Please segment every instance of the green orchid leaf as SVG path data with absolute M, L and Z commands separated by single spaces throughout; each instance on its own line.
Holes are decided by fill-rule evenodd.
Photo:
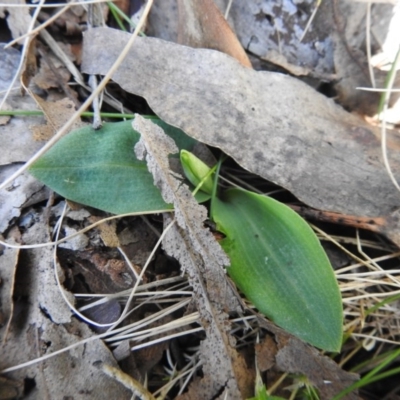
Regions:
M 342 336 L 342 308 L 341 297 L 336 279 L 329 261 L 317 237 L 305 221 L 288 207 L 270 198 L 240 189 L 230 189 L 223 194 L 223 200 L 214 199 L 213 216 L 219 230 L 227 236 L 220 243 L 229 256 L 232 264 L 226 269 L 231 278 L 250 301 L 265 315 L 282 328 L 303 340 L 319 348 L 329 351 L 340 351 Z
M 211 195 L 206 193 L 199 190 L 194 195 L 195 198 L 197 202 L 201 204 L 202 203 L 206 202 L 206 201 L 210 200 L 211 196 Z M 190 185 L 189 186 L 190 190 L 191 190 L 193 194 L 193 192 L 195 188 Z
M 140 136 L 132 127 L 131 121 L 115 123 L 105 123 L 101 129 L 95 131 L 89 126 L 73 131 L 63 138 L 30 167 L 31 174 L 65 198 L 115 214 L 167 210 L 173 207 L 164 202 L 158 189 L 154 186 L 153 179 L 148 170 L 145 162 L 137 160 L 134 151 L 134 147 Z M 196 141 L 188 137 L 180 130 L 166 124 L 158 118 L 153 121 L 161 126 L 167 134 L 173 138 L 179 148 L 193 149 Z
M 257 388 L 256 392 L 254 397 L 249 398 L 246 400 L 283 400 L 285 399 L 275 397 L 273 396 L 269 396 L 267 391 L 264 385 L 260 388 Z
M 180 158 L 183 169 L 188 180 L 196 187 L 200 184 L 200 183 L 206 176 L 209 173 L 210 169 L 206 164 L 192 153 L 188 151 L 183 149 L 180 153 Z M 212 194 L 213 186 L 213 180 L 211 176 L 208 176 L 204 181 L 201 186 L 200 190 L 210 195 Z
M 262 388 L 261 388 L 257 391 L 255 396 L 247 399 L 248 400 L 285 400 L 284 398 L 276 396 L 272 396 L 268 395 L 268 393 L 264 385 Z

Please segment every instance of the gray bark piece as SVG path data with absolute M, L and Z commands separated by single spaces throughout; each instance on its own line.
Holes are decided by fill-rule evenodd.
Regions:
M 10 221 L 20 216 L 23 209 L 31 205 L 48 199 L 49 191 L 44 185 L 27 173 L 24 173 L 19 176 L 5 190 L 0 192 L 0 208 L 1 212 L 0 225 L 0 233 L 5 232 L 10 226 Z M 11 164 L 7 165 L 0 165 L 0 181 L 2 182 L 19 168 L 20 164 Z
M 155 185 L 159 188 L 165 201 L 174 204 L 175 211 L 174 216 L 179 227 L 175 225 L 171 227 L 163 241 L 163 246 L 168 255 L 175 257 L 180 262 L 182 270 L 187 273 L 195 294 L 195 300 L 200 316 L 201 322 L 206 332 L 206 339 L 202 342 L 200 352 L 205 375 L 203 382 L 202 396 L 206 398 L 216 398 L 217 394 L 226 389 L 231 400 L 242 398 L 237 376 L 243 370 L 243 363 L 230 341 L 235 339 L 228 334 L 230 327 L 228 316 L 222 309 L 233 303 L 240 307 L 226 282 L 226 276 L 222 267 L 229 264 L 229 259 L 208 229 L 204 228 L 203 223 L 207 216 L 207 212 L 204 206 L 198 204 L 192 195 L 188 187 L 179 180 L 180 176 L 174 176 L 170 170 L 168 156 L 179 151 L 172 139 L 165 134 L 161 128 L 152 122 L 136 114 L 132 127 L 141 134 L 141 138 L 134 148 L 138 159 L 145 159 L 149 170 L 153 176 Z M 164 216 L 165 225 L 169 225 L 172 221 L 169 216 Z
M 13 290 L 15 297 L 14 315 L 10 325 L 7 342 L 1 344 L 0 371 L 57 351 L 71 345 L 92 337 L 93 333 L 86 323 L 72 317 L 72 313 L 62 297 L 56 284 L 53 267 L 53 252 L 51 248 L 25 250 L 19 261 L 17 278 Z M 94 399 L 98 400 L 117 399 L 131 399 L 131 393 L 119 383 L 106 376 L 95 365 L 100 361 L 105 364 L 117 367 L 117 363 L 109 350 L 101 340 L 93 340 L 38 363 L 32 364 L 8 373 L 8 377 L 19 382 L 29 378 L 36 386 L 28 393 L 24 394 L 24 400 L 59 399 Z M 41 243 L 49 240 L 46 219 L 42 213 L 39 221 L 29 228 L 21 240 L 26 244 Z M 0 338 L 4 337 L 4 325 L 0 330 Z M 68 297 L 72 298 L 70 292 L 64 292 Z
M 313 0 L 302 0 L 294 2 L 289 0 L 253 0 L 248 2 L 233 2 L 230 15 L 234 27 L 240 41 L 245 49 L 258 56 L 272 62 L 279 54 L 279 58 L 285 60 L 285 63 L 276 62 L 284 67 L 286 64 L 303 68 L 303 74 L 310 72 L 314 74 L 328 75 L 333 73 L 334 69 L 333 60 L 333 44 L 330 34 L 333 28 L 330 2 L 322 2 L 311 26 L 302 41 L 300 39 L 304 32 L 316 4 Z
M 400 197 L 387 175 L 381 160 L 379 134 L 359 118 L 346 112 L 332 101 L 298 80 L 281 74 L 269 72 L 259 72 L 243 67 L 230 57 L 214 50 L 194 49 L 152 38 L 138 38 L 133 48 L 112 78 L 127 91 L 144 97 L 158 116 L 168 123 L 182 129 L 190 136 L 209 145 L 219 148 L 232 157 L 244 168 L 286 188 L 307 204 L 315 208 L 369 217 L 389 214 L 400 206 Z M 96 28 L 85 33 L 82 71 L 89 74 L 105 74 L 116 59 L 129 38 L 128 34 L 107 28 Z M 392 168 L 396 176 L 400 176 L 400 165 L 390 157 Z

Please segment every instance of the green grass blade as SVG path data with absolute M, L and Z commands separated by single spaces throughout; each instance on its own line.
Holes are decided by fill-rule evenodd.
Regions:
M 369 372 L 358 381 L 348 387 L 335 396 L 332 400 L 339 400 L 351 392 L 369 384 L 374 382 L 385 378 L 399 373 L 399 367 L 378 375 L 378 371 L 379 372 L 390 364 L 395 359 L 400 356 L 400 349 L 390 352 L 387 356 L 379 365 Z

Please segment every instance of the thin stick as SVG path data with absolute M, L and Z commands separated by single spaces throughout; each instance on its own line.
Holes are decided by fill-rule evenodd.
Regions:
M 66 5 L 60 10 L 55 14 L 48 19 L 43 23 L 37 26 L 37 27 L 21 36 L 15 39 L 8 43 L 7 44 L 4 48 L 7 48 L 12 46 L 21 40 L 26 38 L 26 37 L 35 35 L 36 34 L 54 21 L 71 7 L 71 3 L 70 3 Z
M 155 397 L 138 381 L 129 375 L 116 368 L 106 364 L 102 364 L 101 369 L 104 373 L 117 381 L 123 385 L 130 390 L 133 394 L 133 398 L 138 397 L 142 400 L 155 400 Z
M 356 87 L 356 90 L 370 91 L 373 92 L 391 92 L 389 93 L 396 92 L 400 92 L 400 89 L 394 89 L 396 88 L 391 89 L 383 88 L 376 88 L 360 87 Z
M 0 245 L 10 248 L 21 249 L 27 249 L 45 247 L 56 245 L 60 244 L 84 233 L 105 222 L 124 217 L 131 216 L 135 216 L 147 214 L 160 214 L 164 212 L 171 212 L 171 209 L 167 209 L 163 210 L 157 210 L 145 211 L 130 213 L 115 215 L 105 218 L 94 223 L 73 234 L 70 235 L 56 241 L 44 243 L 27 245 L 17 245 L 4 241 L 0 239 Z
M 366 24 L 366 50 L 368 63 L 368 67 L 371 83 L 371 85 L 374 89 L 376 86 L 374 72 L 373 67 L 371 63 L 371 36 L 370 32 L 371 24 L 371 2 L 367 3 Z
M 299 39 L 300 44 L 308 32 L 309 29 L 315 17 L 321 3 L 321 0 L 317 0 L 316 6 L 315 7 L 308 21 L 300 38 Z
M 2 6 L 6 6 L 8 8 L 27 8 L 25 7 L 33 8 L 59 8 L 65 6 L 65 4 L 55 3 L 50 3 L 41 5 L 39 4 L 35 4 L 17 3 L 11 4 L 7 3 L 9 4 L 2 4 Z M 102 3 L 106 2 L 106 0 L 85 0 L 84 2 L 80 1 L 74 2 L 69 3 L 69 6 L 82 6 L 82 4 L 87 5 L 87 4 Z
M 16 72 L 7 90 L 5 95 L 1 101 L 0 104 L 0 108 L 1 110 L 3 106 L 10 93 L 13 89 L 15 83 L 20 74 L 21 71 L 23 67 L 25 58 L 27 53 L 29 49 L 29 44 L 32 38 L 28 37 L 24 42 L 24 44 L 19 64 Z M 39 7 L 35 10 L 28 28 L 28 32 L 30 32 L 34 29 L 34 25 L 39 13 L 41 9 L 41 7 L 44 2 L 44 0 L 40 0 Z M 1 185 L 0 188 L 1 190 Z
M 229 0 L 229 2 L 227 6 L 225 12 L 224 17 L 227 21 L 229 14 L 232 4 L 233 0 Z

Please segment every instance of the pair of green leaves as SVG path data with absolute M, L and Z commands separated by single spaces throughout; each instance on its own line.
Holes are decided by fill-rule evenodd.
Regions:
M 287 331 L 315 346 L 328 351 L 338 351 L 341 345 L 342 333 L 342 307 L 338 285 L 328 259 L 317 238 L 307 223 L 288 207 L 270 198 L 240 189 L 230 189 L 212 199 L 213 218 L 219 230 L 227 236 L 220 243 L 230 258 L 231 264 L 227 269 L 230 277 L 251 302 L 264 314 Z M 99 131 L 94 131 L 89 127 L 74 131 L 61 140 L 31 167 L 31 173 L 61 195 L 75 201 L 114 213 L 120 213 L 170 210 L 171 206 L 164 203 L 144 162 L 136 159 L 133 149 L 140 135 L 132 129 L 130 121 L 121 123 L 107 124 Z M 206 177 L 210 169 L 190 153 L 183 151 L 180 156 L 187 178 L 196 186 L 205 177 L 202 188 L 207 197 L 211 197 L 214 181 L 211 176 Z M 181 150 L 191 150 L 196 142 L 181 131 L 166 124 L 159 120 L 155 120 L 175 141 Z

